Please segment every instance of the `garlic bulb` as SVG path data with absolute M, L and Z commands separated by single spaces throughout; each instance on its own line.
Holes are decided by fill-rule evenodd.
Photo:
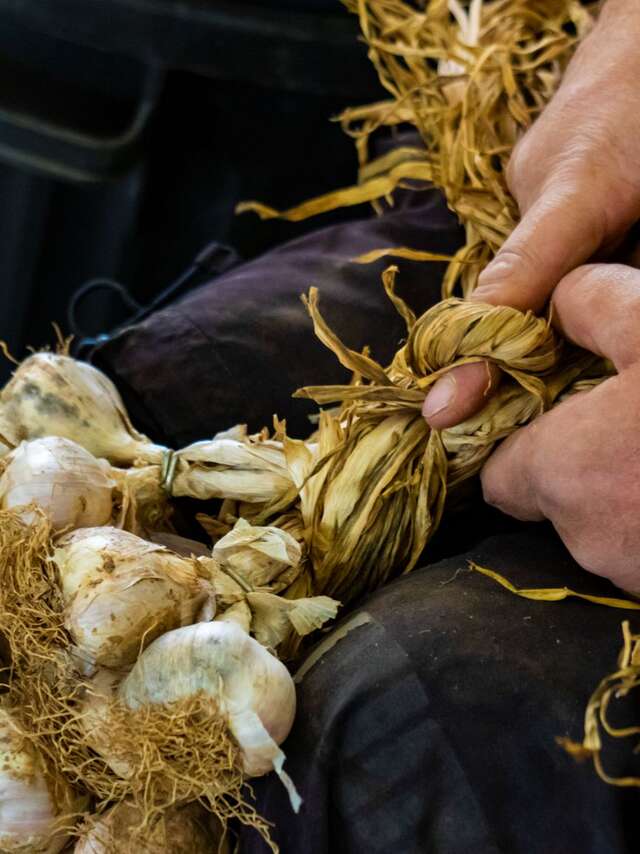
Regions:
M 6 458 L 4 470 L 0 479 L 0 506 L 4 509 L 24 507 L 33 503 L 42 510 L 49 519 L 54 530 L 104 525 L 110 520 L 112 513 L 112 494 L 115 483 L 109 475 L 110 465 L 104 460 L 98 460 L 83 448 L 71 440 L 57 437 L 47 437 L 22 443 Z M 30 524 L 34 517 L 33 511 L 25 510 L 20 516 L 26 524 Z
M 156 463 L 161 461 L 164 449 L 151 443 L 132 426 L 119 393 L 111 381 L 102 373 L 90 365 L 62 355 L 40 352 L 29 357 L 19 365 L 10 381 L 0 393 L 0 421 L 8 439 L 16 444 L 23 440 L 57 435 L 75 441 L 98 458 L 106 458 L 112 463 L 128 465 L 139 458 Z
M 213 550 L 213 555 L 225 569 L 229 569 L 253 587 L 259 587 L 268 584 L 287 570 L 298 566 L 302 556 L 301 546 L 291 535 L 277 527 L 253 526 L 242 517 L 237 522 L 232 531 L 217 542 Z
M 73 854 L 129 854 L 134 850 L 139 854 L 209 854 L 213 852 L 224 854 L 229 848 L 223 840 L 221 827 L 212 828 L 210 818 L 196 805 L 190 805 L 180 808 L 169 808 L 163 814 L 152 819 L 140 834 L 136 833 L 143 819 L 140 811 L 132 804 L 124 802 L 110 810 L 89 826 L 76 843 Z
M 166 704 L 200 694 L 211 699 L 212 710 L 226 717 L 231 732 L 241 748 L 245 773 L 250 776 L 259 776 L 275 769 L 289 790 L 295 809 L 301 801 L 283 768 L 284 755 L 278 746 L 288 736 L 295 716 L 296 700 L 294 683 L 286 667 L 234 622 L 215 621 L 192 625 L 169 632 L 156 639 L 142 654 L 120 686 L 118 694 L 128 707 L 135 710 L 150 704 Z
M 8 710 L 0 707 L 0 850 L 4 852 L 27 851 L 37 854 L 57 854 L 67 843 L 68 837 L 61 827 L 65 822 L 65 816 L 81 808 L 81 803 L 74 795 L 70 789 L 65 791 L 61 784 L 56 787 L 59 799 L 62 791 L 63 802 L 58 802 L 44 774 L 44 767 L 34 749 L 23 735 L 17 722 Z
M 90 663 L 110 667 L 121 667 L 134 662 L 142 647 L 164 632 L 194 622 L 203 607 L 207 606 L 207 618 L 212 617 L 213 587 L 202 575 L 198 562 L 175 555 L 167 549 L 114 527 L 82 529 L 64 537 L 54 552 L 54 559 L 60 574 L 62 590 L 66 605 L 66 624 L 82 657 Z

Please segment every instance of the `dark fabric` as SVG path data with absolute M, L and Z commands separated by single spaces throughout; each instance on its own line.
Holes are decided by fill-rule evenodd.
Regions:
M 521 586 L 572 586 L 584 592 L 611 592 L 611 586 L 577 568 L 551 529 L 534 524 L 517 533 L 490 538 L 471 552 L 413 573 L 372 596 L 346 623 L 347 627 L 364 614 L 370 621 L 352 629 L 319 657 L 298 686 L 299 710 L 292 734 L 284 746 L 288 768 L 305 802 L 298 817 L 293 815 L 282 786 L 274 775 L 255 783 L 258 810 L 275 825 L 274 836 L 285 854 L 385 853 L 416 854 L 618 854 L 636 850 L 637 792 L 609 787 L 599 780 L 590 764 L 579 765 L 556 745 L 556 736 L 581 737 L 585 703 L 601 677 L 615 668 L 623 612 L 578 601 L 544 604 L 517 598 L 493 582 L 467 569 L 467 557 L 496 569 Z M 630 743 L 608 755 L 608 769 L 616 775 L 630 771 L 633 762 Z M 268 849 L 251 833 L 244 833 L 241 850 L 247 854 L 261 854 Z
M 311 324 L 299 296 L 312 285 L 319 286 L 322 309 L 327 319 L 351 347 L 358 349 L 370 344 L 375 357 L 384 362 L 392 357 L 404 333 L 404 324 L 389 302 L 380 283 L 380 272 L 392 262 L 387 259 L 368 266 L 352 260 L 368 250 L 405 245 L 424 250 L 452 252 L 460 245 L 461 232 L 436 192 L 424 192 L 417 207 L 398 210 L 384 216 L 326 228 L 285 245 L 222 276 L 104 346 L 93 361 L 113 377 L 123 393 L 136 424 L 157 439 L 177 448 L 237 423 L 248 423 L 253 430 L 270 423 L 274 413 L 287 416 L 290 433 L 306 436 L 310 430 L 307 415 L 316 408 L 308 401 L 291 402 L 291 394 L 302 385 L 345 381 L 348 375 L 333 355 L 314 337 Z M 399 291 L 420 312 L 438 299 L 444 265 L 400 261 Z

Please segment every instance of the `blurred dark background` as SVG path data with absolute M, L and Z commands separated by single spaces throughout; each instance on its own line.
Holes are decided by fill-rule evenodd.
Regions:
M 341 212 L 303 223 L 260 222 L 254 215 L 234 216 L 235 203 L 249 197 L 284 207 L 355 180 L 357 166 L 353 144 L 330 119 L 348 105 L 380 98 L 380 88 L 358 37 L 357 21 L 335 0 L 87 0 L 0 0 L 0 274 L 0 336 L 16 356 L 23 357 L 26 347 L 52 344 L 52 320 L 69 332 L 66 317 L 70 297 L 88 279 L 107 276 L 125 285 L 139 304 L 146 304 L 181 274 L 201 248 L 213 240 L 232 246 L 246 260 L 272 246 L 323 224 L 355 215 Z M 126 311 L 112 294 L 94 293 L 79 307 L 79 324 L 93 335 L 122 321 Z M 2 363 L 0 381 L 11 367 Z

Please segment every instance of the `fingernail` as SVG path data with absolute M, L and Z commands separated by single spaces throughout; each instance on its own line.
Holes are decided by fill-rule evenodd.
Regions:
M 423 415 L 428 419 L 441 412 L 451 405 L 455 398 L 457 386 L 455 378 L 451 374 L 447 374 L 436 382 L 427 396 L 423 408 Z

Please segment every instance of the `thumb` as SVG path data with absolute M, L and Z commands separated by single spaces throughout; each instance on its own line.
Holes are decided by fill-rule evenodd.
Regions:
M 558 180 L 553 189 L 548 189 L 531 206 L 493 260 L 480 275 L 478 286 L 470 299 L 497 305 L 506 305 L 522 310 L 541 311 L 561 277 L 591 257 L 603 243 L 606 235 L 606 217 L 601 206 L 594 202 L 598 195 L 581 189 L 577 192 Z M 479 411 L 485 405 L 487 396 L 499 383 L 499 372 L 491 365 L 488 374 L 485 365 L 471 364 L 455 368 L 432 387 L 423 404 L 423 415 L 433 429 L 443 429 L 459 423 Z
M 522 310 L 540 311 L 563 276 L 590 258 L 602 245 L 607 234 L 607 222 L 603 207 L 595 203 L 596 194 L 584 190 L 574 191 L 560 185 L 548 190 L 533 203 L 492 261 L 482 272 L 472 299 L 497 305 L 506 305 Z

